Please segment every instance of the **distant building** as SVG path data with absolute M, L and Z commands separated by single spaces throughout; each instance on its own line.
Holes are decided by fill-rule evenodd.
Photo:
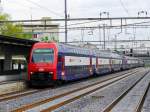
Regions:
M 47 21 L 51 19 L 50 17 L 44 17 L 41 19 L 42 21 L 38 23 L 33 22 L 29 24 L 23 24 L 23 28 L 26 33 L 31 34 L 32 34 L 33 37 L 31 38 L 35 40 L 41 41 L 45 40 L 46 41 L 52 41 L 50 40 L 55 41 L 59 41 L 59 24 L 55 24 L 50 21 Z

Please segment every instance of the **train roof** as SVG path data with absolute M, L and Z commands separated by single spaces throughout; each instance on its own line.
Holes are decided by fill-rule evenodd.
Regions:
M 58 48 L 58 52 L 63 55 L 66 55 L 67 54 L 75 56 L 75 55 L 86 56 L 93 56 L 103 58 L 108 58 L 119 59 L 123 59 L 125 57 L 127 59 L 138 59 L 136 58 L 130 57 L 121 55 L 117 53 L 112 53 L 114 52 L 107 51 L 96 49 L 90 49 L 82 47 L 72 45 L 68 44 L 58 43 L 53 42 L 49 43 L 45 42 L 37 42 L 39 43 L 36 43 L 35 42 L 34 47 L 38 46 L 42 46 L 44 45 L 48 46 L 48 44 L 50 44 L 56 46 Z
M 140 59 L 135 57 L 125 56 L 124 57 L 128 60 L 142 60 Z
M 87 55 L 91 55 L 91 53 L 89 49 L 84 49 L 79 47 L 66 44 L 59 43 L 58 46 L 58 52 L 62 53 L 63 54 L 78 54 Z
M 64 54 L 71 54 L 75 55 L 78 54 L 76 55 L 89 56 L 93 56 L 97 57 L 98 55 L 98 57 L 107 58 L 118 58 L 116 59 L 120 58 L 121 60 L 122 56 L 116 53 L 112 53 L 107 51 L 103 51 L 96 49 L 89 49 L 77 46 L 70 45 L 66 44 L 59 43 L 57 44 L 58 46 L 58 52 Z

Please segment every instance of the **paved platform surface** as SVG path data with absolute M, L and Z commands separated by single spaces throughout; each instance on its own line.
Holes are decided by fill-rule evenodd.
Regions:
M 26 87 L 26 85 L 24 81 L 19 81 L 15 82 L 16 81 L 4 84 L 1 84 L 0 87 L 0 95 L 12 92 L 20 91 L 25 89 Z
M 22 80 L 26 80 L 27 78 L 27 73 L 26 72 L 22 72 L 19 74 L 8 75 L 6 74 L 0 75 L 0 84 L 5 83 L 7 81 L 13 81 Z

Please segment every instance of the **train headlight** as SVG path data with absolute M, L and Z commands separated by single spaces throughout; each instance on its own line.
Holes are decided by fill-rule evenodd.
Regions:
M 90 72 L 92 72 L 92 69 L 90 69 Z
M 53 74 L 53 72 L 49 72 L 49 74 Z
M 34 72 L 30 72 L 31 76 L 33 73 Z
M 92 69 L 91 68 L 90 71 L 89 69 L 91 76 L 93 73 Z
M 63 72 L 60 74 L 63 76 L 66 74 Z
M 62 75 L 62 79 L 65 80 L 65 72 L 63 70 L 61 74 Z

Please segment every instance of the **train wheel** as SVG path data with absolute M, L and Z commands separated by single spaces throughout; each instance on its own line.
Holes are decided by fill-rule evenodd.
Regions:
M 115 72 L 113 68 L 111 71 L 111 73 L 114 73 Z
M 64 83 L 60 80 L 57 80 L 56 83 L 57 86 L 60 86 Z
M 123 71 L 123 68 L 121 66 L 120 71 Z
M 31 82 L 30 81 L 26 81 L 26 84 L 27 88 L 31 88 L 33 86 Z

